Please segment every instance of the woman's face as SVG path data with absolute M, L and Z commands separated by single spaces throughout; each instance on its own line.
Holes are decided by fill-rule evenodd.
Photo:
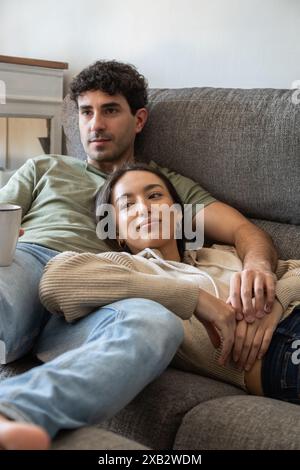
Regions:
M 172 209 L 174 202 L 170 194 L 163 181 L 156 175 L 150 172 L 138 170 L 140 171 L 128 171 L 118 180 L 113 189 L 112 194 L 112 204 L 114 205 L 116 213 L 116 224 L 119 240 L 124 241 L 132 253 L 137 253 L 147 247 L 161 249 L 166 246 L 172 244 L 177 251 L 177 243 L 175 239 L 176 221 L 178 218 L 178 210 Z

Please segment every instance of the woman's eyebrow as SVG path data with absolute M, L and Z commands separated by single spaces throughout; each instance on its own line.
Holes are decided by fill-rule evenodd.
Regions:
M 150 184 L 146 186 L 145 185 L 144 190 L 145 192 L 150 190 L 154 188 L 155 187 L 161 187 L 159 188 L 164 189 L 164 187 L 162 185 L 158 184 Z
M 132 193 L 125 193 L 116 198 L 116 203 L 121 199 L 126 198 L 132 196 Z

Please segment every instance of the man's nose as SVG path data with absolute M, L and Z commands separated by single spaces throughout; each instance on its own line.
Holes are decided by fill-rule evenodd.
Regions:
M 95 131 L 104 130 L 106 127 L 105 120 L 101 114 L 96 112 L 90 122 L 90 127 L 91 131 Z

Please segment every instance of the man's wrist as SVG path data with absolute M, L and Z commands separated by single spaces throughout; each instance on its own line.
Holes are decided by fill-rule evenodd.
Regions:
M 258 261 L 256 260 L 245 260 L 243 264 L 243 270 L 250 270 L 261 271 L 265 272 L 274 273 L 270 262 L 265 260 Z

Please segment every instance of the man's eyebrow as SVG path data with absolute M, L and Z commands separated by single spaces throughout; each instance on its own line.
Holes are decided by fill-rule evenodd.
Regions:
M 92 106 L 90 105 L 80 105 L 79 108 L 81 110 L 87 110 L 92 108 Z
M 102 105 L 101 106 L 102 109 L 113 108 L 121 108 L 121 105 L 117 102 L 111 101 L 113 102 L 109 102 Z M 88 110 L 94 108 L 90 105 L 83 105 L 85 104 L 79 106 L 80 111 L 81 110 Z
M 145 192 L 150 190 L 156 187 L 160 187 L 161 189 L 165 189 L 162 185 L 158 184 L 150 184 L 148 185 L 147 185 L 143 188 Z M 117 203 L 120 199 L 130 197 L 134 194 L 132 193 L 125 193 L 121 195 L 116 199 L 116 201 Z
M 117 102 L 112 102 L 114 101 L 106 103 L 102 105 L 101 104 L 101 108 L 115 107 L 119 107 L 120 109 L 121 105 Z

